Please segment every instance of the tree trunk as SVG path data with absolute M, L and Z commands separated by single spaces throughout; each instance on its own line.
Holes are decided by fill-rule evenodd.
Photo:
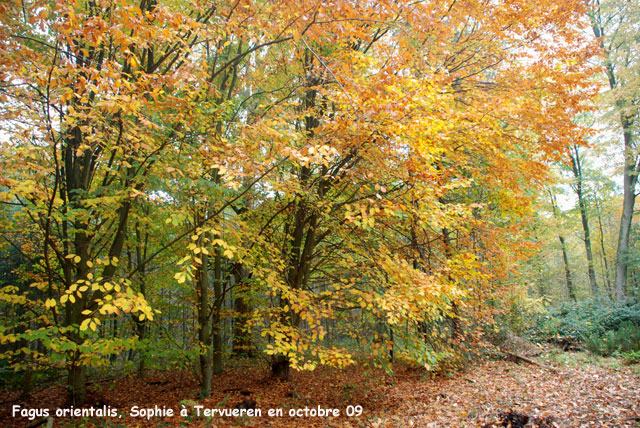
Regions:
M 28 366 L 24 371 L 24 376 L 23 378 L 20 399 L 23 400 L 30 398 L 32 390 L 32 369 Z
M 201 397 L 207 397 L 211 396 L 212 364 L 211 339 L 209 319 L 208 290 L 209 283 L 208 272 L 208 256 L 204 254 L 200 254 L 201 263 L 198 268 L 196 275 L 198 298 L 197 310 L 198 312 L 198 335 L 200 350 L 200 356 L 199 356 L 201 376 Z
M 568 297 L 574 301 L 576 301 L 575 289 L 574 288 L 569 265 L 565 239 L 561 234 L 558 234 L 558 238 L 561 244 L 563 259 L 565 270 L 565 274 L 566 286 Z M 552 207 L 553 212 L 553 216 L 557 219 L 559 219 L 559 214 L 555 194 L 550 190 L 548 190 Z
M 563 258 L 565 269 L 566 286 L 568 295 L 569 298 L 575 302 L 577 300 L 576 297 L 571 275 L 566 248 L 566 245 L 564 237 L 560 235 L 558 235 L 559 240 L 561 244 Z
M 463 333 L 460 318 L 459 310 L 457 302 L 452 299 L 451 306 L 452 315 L 447 317 L 451 324 L 452 334 L 451 338 L 455 341 L 461 341 L 463 338 Z M 451 243 L 450 236 L 450 230 L 446 227 L 442 229 L 442 238 L 444 248 L 445 258 L 448 262 L 452 257 Z M 449 282 L 454 280 L 449 276 Z
M 68 382 L 69 398 L 68 396 L 69 404 L 75 406 L 79 406 L 85 403 L 86 397 L 86 367 L 82 365 L 79 365 L 77 361 L 78 354 L 77 351 L 74 360 L 69 371 Z
M 592 295 L 596 298 L 599 294 L 599 288 L 596 280 L 591 241 L 587 210 L 585 202 L 581 195 L 579 199 L 580 210 L 584 234 L 584 240 L 588 266 L 588 276 Z
M 149 232 L 145 233 L 144 242 L 141 238 L 141 231 L 140 224 L 137 222 L 135 226 L 136 240 L 136 264 L 138 265 L 138 269 L 140 281 L 140 292 L 146 300 L 147 296 L 146 285 L 146 264 L 139 265 L 147 259 Z M 139 356 L 138 375 L 143 378 L 146 376 L 146 353 L 143 351 L 145 346 L 144 341 L 146 337 L 147 329 L 147 320 L 140 321 L 135 315 L 133 318 L 136 323 L 136 332 L 140 343 L 142 343 L 142 351 L 138 351 Z M 148 205 L 147 207 L 143 207 L 143 211 L 146 215 L 150 214 Z
M 615 105 L 619 112 L 619 119 L 623 134 L 624 150 L 623 205 L 616 255 L 616 270 L 615 287 L 616 301 L 623 302 L 626 298 L 626 287 L 628 266 L 627 255 L 629 247 L 630 235 L 635 203 L 635 189 L 640 169 L 634 140 L 633 129 L 634 124 L 638 117 L 637 108 L 629 109 L 629 102 L 622 98 L 617 98 Z M 619 81 L 614 64 L 615 55 L 620 53 L 616 50 L 623 46 L 628 46 L 627 42 L 616 46 L 613 51 L 607 48 L 604 41 L 607 37 L 601 14 L 600 3 L 591 13 L 592 29 L 594 34 L 600 41 L 600 45 L 605 55 L 605 73 L 609 83 L 610 89 L 614 90 L 625 86 Z M 605 23 L 612 17 L 605 17 Z
M 271 363 L 271 375 L 274 379 L 282 381 L 288 381 L 290 378 L 290 362 L 288 357 L 280 355 L 276 355 L 273 359 Z
M 631 227 L 633 218 L 633 214 L 635 202 L 635 185 L 638 177 L 630 174 L 627 167 L 625 167 L 623 205 L 621 220 L 620 224 L 619 235 L 616 258 L 616 277 L 615 284 L 616 300 L 620 302 L 624 301 L 626 297 L 626 287 L 628 264 L 626 259 L 629 247 Z
M 599 295 L 599 291 L 595 274 L 592 249 L 588 219 L 588 214 L 583 188 L 583 177 L 581 160 L 577 145 L 574 145 L 570 150 L 570 154 L 573 173 L 576 180 L 575 185 L 573 186 L 578 198 L 579 207 L 583 229 L 585 247 L 588 265 L 588 274 L 591 291 L 593 297 L 597 297 Z
M 222 307 L 223 298 L 222 281 L 222 250 L 218 247 L 215 258 L 214 265 L 214 296 L 213 319 L 212 335 L 213 349 L 213 373 L 218 374 L 222 372 L 223 366 L 222 355 L 223 357 L 222 340 L 222 333 L 220 312 Z
M 241 263 L 236 263 L 234 267 L 235 287 L 237 291 L 234 301 L 234 307 L 237 314 L 234 322 L 232 352 L 235 355 L 252 356 L 251 343 L 251 336 L 247 326 L 247 318 L 250 312 L 250 308 L 243 294 L 247 292 L 246 285 L 247 274 L 245 268 Z
M 139 352 L 138 376 L 142 378 L 146 377 L 146 352 Z M 137 333 L 139 341 L 142 342 L 146 339 L 146 324 L 143 320 L 142 322 L 138 321 L 137 326 Z

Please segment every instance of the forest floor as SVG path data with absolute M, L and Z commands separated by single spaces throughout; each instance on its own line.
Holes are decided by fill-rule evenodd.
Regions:
M 525 416 L 529 418 L 529 426 L 552 427 L 640 427 L 640 366 L 624 366 L 619 360 L 598 358 L 586 353 L 564 353 L 555 351 L 536 358 L 541 365 L 503 361 L 489 361 L 481 362 L 448 376 L 433 376 L 421 369 L 398 367 L 392 377 L 380 371 L 354 367 L 342 370 L 328 369 L 294 373 L 291 382 L 275 382 L 268 378 L 266 368 L 253 365 L 238 365 L 222 375 L 215 377 L 212 397 L 204 400 L 198 399 L 198 382 L 193 374 L 175 372 L 153 372 L 143 379 L 133 375 L 94 384 L 89 388 L 90 405 L 97 409 L 107 405 L 124 415 L 120 418 L 54 419 L 53 427 L 158 427 L 298 427 L 302 428 L 359 427 L 383 428 L 436 427 L 479 427 L 508 426 L 508 420 L 513 428 L 523 426 Z M 7 403 L 15 392 L 5 391 L 1 395 L 0 427 L 24 427 L 30 423 L 26 418 L 11 418 L 12 404 L 35 409 L 65 407 L 62 386 L 53 386 L 36 394 L 26 402 Z M 196 403 L 206 409 L 223 408 L 232 409 L 243 401 L 257 406 L 263 412 L 261 417 L 233 416 L 197 417 L 192 406 Z M 141 418 L 128 415 L 132 406 L 170 408 L 178 414 L 181 402 L 189 407 L 190 416 Z M 339 410 L 340 417 L 289 417 L 288 410 L 315 409 L 319 407 Z M 268 417 L 267 409 L 283 409 L 284 416 Z M 359 408 L 346 406 L 363 406 L 360 416 L 346 416 L 347 409 L 358 412 Z

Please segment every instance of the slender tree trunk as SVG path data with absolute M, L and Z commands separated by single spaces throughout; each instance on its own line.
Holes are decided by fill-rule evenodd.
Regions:
M 221 249 L 217 248 L 214 264 L 214 304 L 212 317 L 213 319 L 212 335 L 213 349 L 213 373 L 218 374 L 222 372 L 223 368 L 223 363 L 222 358 L 223 354 L 221 317 L 220 316 L 223 301 L 222 278 L 222 258 Z
M 584 200 L 580 195 L 579 197 L 580 210 L 584 235 L 584 240 L 588 266 L 588 276 L 592 295 L 596 298 L 599 294 L 599 288 L 597 282 L 595 273 L 590 232 L 588 221 L 588 215 L 586 205 Z
M 112 338 L 115 339 L 118 337 L 118 315 L 114 313 L 112 322 L 113 326 L 112 334 Z M 113 363 L 117 360 L 118 354 L 116 353 L 111 353 L 109 356 L 109 361 Z
M 136 239 L 136 264 L 142 263 L 146 260 L 147 256 L 149 233 L 145 233 L 144 240 L 142 240 L 141 231 L 139 223 L 136 223 L 135 227 Z M 136 332 L 139 342 L 143 343 L 142 347 L 144 348 L 144 341 L 146 337 L 147 329 L 147 320 L 141 321 L 136 317 L 134 315 L 134 320 L 136 324 Z M 147 299 L 146 286 L 146 265 L 144 265 L 139 267 L 140 293 Z M 138 352 L 139 356 L 138 373 L 140 377 L 146 377 L 146 355 L 144 351 Z M 146 215 L 149 215 L 148 207 L 144 207 L 143 209 Z
M 462 327 L 460 321 L 459 309 L 457 303 L 454 299 L 451 304 L 452 313 L 453 315 L 449 317 L 451 323 L 452 333 L 452 339 L 457 340 L 462 340 Z M 450 234 L 450 230 L 446 227 L 442 229 L 442 236 L 444 247 L 445 257 L 448 261 L 452 256 Z M 450 277 L 449 280 L 453 280 Z
M 599 291 L 595 273 L 588 217 L 588 212 L 585 197 L 584 199 L 583 179 L 583 175 L 580 154 L 578 150 L 578 146 L 574 145 L 570 150 L 570 154 L 573 173 L 576 180 L 575 185 L 573 186 L 577 196 L 583 229 L 585 249 L 587 257 L 588 267 L 588 274 L 591 291 L 593 297 L 597 297 L 599 295 Z
M 619 235 L 616 258 L 616 278 L 615 283 L 616 301 L 621 302 L 626 299 L 626 288 L 628 264 L 626 259 L 629 247 L 631 227 L 635 202 L 635 188 L 637 180 L 637 176 L 631 174 L 628 167 L 625 165 L 623 204 L 622 214 L 620 224 Z
M 234 321 L 232 353 L 236 355 L 252 356 L 251 345 L 251 336 L 247 326 L 247 318 L 250 311 L 249 305 L 245 299 L 247 274 L 246 270 L 241 263 L 235 263 L 234 270 L 236 296 L 234 300 L 234 307 L 237 314 Z
M 32 391 L 32 374 L 33 370 L 28 366 L 24 371 L 24 375 L 22 383 L 20 398 L 22 400 L 29 399 Z
M 212 365 L 211 338 L 209 319 L 210 318 L 208 292 L 209 283 L 208 270 L 208 255 L 201 253 L 200 255 L 201 263 L 198 268 L 196 275 L 198 298 L 197 310 L 198 312 L 198 335 L 200 350 L 200 356 L 199 356 L 201 376 L 201 397 L 208 397 L 211 395 Z
M 569 298 L 575 302 L 577 300 L 576 297 L 575 290 L 573 285 L 567 253 L 565 240 L 563 236 L 558 235 L 559 240 L 561 244 L 564 265 L 565 267 L 565 274 L 567 293 Z
M 604 239 L 604 230 L 602 222 L 602 212 L 600 202 L 598 195 L 595 195 L 595 199 L 597 214 L 599 230 L 599 239 L 601 254 L 601 260 L 603 271 L 603 278 L 604 276 L 603 284 L 607 287 L 607 292 L 610 298 L 613 298 L 612 294 L 611 277 L 610 273 L 607 253 L 605 248 Z
M 576 297 L 575 290 L 573 284 L 567 252 L 565 238 L 559 232 L 558 237 L 561 244 L 561 248 L 562 252 L 564 265 L 565 269 L 565 275 L 567 294 L 571 300 L 576 301 Z M 550 197 L 551 205 L 552 203 L 553 214 L 556 219 L 559 219 L 559 214 L 555 195 L 550 189 L 548 192 Z
M 79 351 L 74 351 L 74 355 L 69 369 L 68 378 L 68 391 L 69 395 L 68 399 L 69 403 L 76 406 L 84 404 L 86 397 L 86 368 L 80 361 Z M 87 224 L 82 221 L 78 221 L 74 224 L 77 230 L 74 240 L 75 253 L 80 256 L 81 260 L 76 266 L 76 278 L 81 279 L 86 279 L 89 273 L 89 269 L 86 263 L 89 259 L 89 239 L 86 232 L 87 228 Z M 87 298 L 85 293 L 82 298 L 78 298 L 72 303 L 67 302 L 66 325 L 80 325 L 84 317 L 81 312 L 85 309 L 85 302 Z M 71 331 L 70 336 L 71 340 L 79 346 L 84 342 L 84 338 L 79 333 Z

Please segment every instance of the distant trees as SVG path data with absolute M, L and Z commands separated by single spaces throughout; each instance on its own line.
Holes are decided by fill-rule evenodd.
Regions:
M 629 251 L 638 177 L 640 170 L 640 157 L 638 151 L 638 122 L 640 93 L 640 48 L 637 37 L 640 32 L 640 6 L 638 2 L 623 0 L 597 0 L 592 2 L 589 14 L 594 35 L 599 40 L 603 53 L 603 65 L 610 90 L 605 99 L 607 107 L 612 109 L 612 115 L 617 123 L 617 129 L 622 133 L 624 162 L 623 177 L 623 195 L 622 212 L 619 229 L 616 257 L 615 292 L 617 301 L 625 301 L 629 259 Z

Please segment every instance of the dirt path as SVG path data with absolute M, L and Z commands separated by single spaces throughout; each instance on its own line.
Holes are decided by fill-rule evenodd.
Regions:
M 502 426 L 499 414 L 511 411 L 545 420 L 548 426 L 567 427 L 638 427 L 640 419 L 640 377 L 627 367 L 608 368 L 593 364 L 583 364 L 576 366 L 554 364 L 555 372 L 541 367 L 500 361 L 485 363 L 453 378 L 420 383 L 412 379 L 399 383 L 388 392 L 389 401 L 395 400 L 399 405 L 392 413 L 401 420 L 394 424 L 394 417 L 383 416 L 369 426 L 374 427 L 463 427 Z

